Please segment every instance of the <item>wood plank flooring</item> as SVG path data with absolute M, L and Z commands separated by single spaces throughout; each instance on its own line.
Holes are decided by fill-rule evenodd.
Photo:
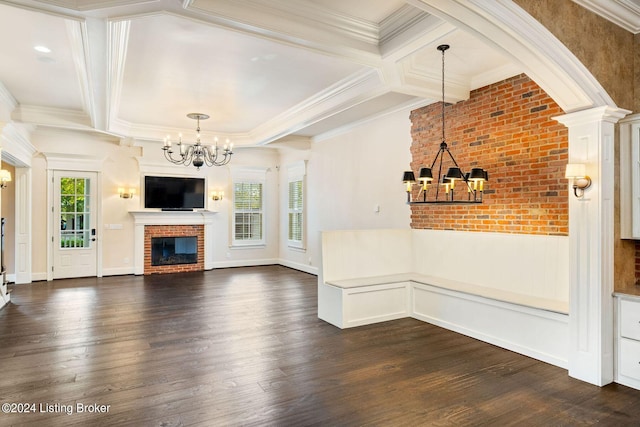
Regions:
M 318 319 L 316 277 L 279 266 L 269 266 L 218 270 L 187 274 L 74 279 L 14 286 L 11 304 L 0 311 L 0 403 L 35 403 L 36 413 L 0 413 L 0 425 L 59 426 L 130 426 L 466 426 L 574 426 L 579 425 L 640 426 L 640 391 L 614 384 L 600 388 L 570 378 L 564 370 L 413 319 L 406 319 L 342 331 Z M 77 405 L 109 405 L 107 413 L 77 412 Z

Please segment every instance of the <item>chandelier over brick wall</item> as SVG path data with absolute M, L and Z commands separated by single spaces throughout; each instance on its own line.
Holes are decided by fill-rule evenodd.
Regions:
M 482 203 L 485 182 L 489 180 L 488 172 L 480 167 L 471 168 L 470 172 L 464 172 L 455 159 L 448 146 L 445 136 L 445 67 L 445 51 L 449 49 L 449 45 L 444 44 L 437 47 L 442 53 L 442 102 L 441 106 L 442 136 L 439 149 L 430 167 L 421 167 L 418 178 L 422 200 L 411 201 L 412 186 L 416 181 L 413 171 L 404 171 L 403 181 L 407 186 L 407 203 L 440 203 L 453 204 Z M 458 188 L 462 190 L 462 195 L 456 198 L 456 184 L 459 180 Z M 434 185 L 434 167 L 437 167 L 437 178 Z M 445 160 L 448 155 L 448 168 Z M 446 170 L 446 174 L 442 173 Z

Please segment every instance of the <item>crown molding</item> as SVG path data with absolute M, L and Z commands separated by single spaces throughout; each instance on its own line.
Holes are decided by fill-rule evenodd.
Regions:
M 17 122 L 33 124 L 39 126 L 45 126 L 69 129 L 80 130 L 95 131 L 92 126 L 90 119 L 85 112 L 74 110 L 61 109 L 48 107 L 25 105 L 20 105 L 14 111 L 12 115 L 12 119 Z
M 378 65 L 380 60 L 379 47 L 379 30 L 377 24 L 338 14 L 308 2 L 294 2 L 282 0 L 218 0 L 214 2 L 198 0 L 184 1 L 183 8 L 198 20 L 260 37 L 294 45 L 301 48 L 339 56 L 351 61 L 372 66 Z
M 384 45 L 422 22 L 432 16 L 428 13 L 420 9 L 418 9 L 407 4 L 405 4 L 382 21 L 379 26 L 379 44 Z
M 286 21 L 307 26 L 335 34 L 336 32 L 346 37 L 355 39 L 368 44 L 377 45 L 379 40 L 379 25 L 376 23 L 341 14 L 313 3 L 299 0 L 294 2 L 287 0 L 219 0 L 215 3 L 198 0 L 184 1 L 183 9 L 194 11 L 202 13 L 224 16 L 238 20 L 237 12 L 241 11 L 244 18 L 239 20 L 247 22 L 260 22 L 267 28 L 282 31 L 283 27 L 274 25 L 276 21 Z
M 35 0 L 39 3 L 47 4 L 51 6 L 60 7 L 77 11 L 89 11 L 97 9 L 112 8 L 122 6 L 129 6 L 144 3 L 158 3 L 158 0 Z
M 572 0 L 572 1 L 590 11 L 597 14 L 613 23 L 634 34 L 640 33 L 640 4 L 631 0 Z
M 17 101 L 2 82 L 0 80 L 0 120 L 10 121 L 11 113 L 15 110 L 18 105 Z
M 337 32 L 347 37 L 359 40 L 368 44 L 375 45 L 379 45 L 379 25 L 376 23 L 353 17 L 337 13 L 335 11 L 319 6 L 313 2 L 282 0 L 262 0 L 258 2 L 254 0 L 247 0 L 265 7 L 270 10 L 276 10 L 283 16 L 289 16 L 291 20 L 299 22 L 300 20 L 311 23 L 318 28 L 324 28 L 330 32 Z
M 307 151 L 311 149 L 311 144 L 312 140 L 310 137 L 295 135 L 288 135 L 278 140 L 273 142 L 266 146 L 268 148 L 274 148 L 283 151 Z
M 31 143 L 29 134 L 32 129 L 27 126 L 18 126 L 12 122 L 3 127 L 0 136 L 2 151 L 2 160 L 15 166 L 22 167 L 30 167 L 33 157 L 38 150 Z
M 192 135 L 195 143 L 195 132 L 194 128 L 179 128 L 138 124 L 117 118 L 111 120 L 110 132 L 120 136 L 120 140 L 127 140 L 131 139 L 140 141 L 163 142 L 167 135 L 173 138 L 172 142 L 176 141 L 178 135 L 182 132 L 184 143 L 191 144 L 190 139 Z M 255 145 L 253 141 L 248 133 L 223 133 L 208 129 L 204 129 L 201 133 L 204 146 L 213 144 L 213 136 L 217 137 L 221 142 L 228 138 L 234 145 L 234 149 L 243 146 Z
M 405 112 L 409 113 L 413 110 L 423 107 L 432 103 L 433 101 L 421 98 L 417 98 L 401 104 L 400 104 L 380 112 L 366 117 L 360 120 L 354 121 L 311 138 L 312 142 L 316 143 L 324 141 L 349 132 L 358 127 L 367 123 L 379 120 L 387 116 L 400 112 Z
M 267 144 L 347 109 L 367 100 L 388 92 L 388 88 L 381 82 L 378 71 L 367 69 L 353 75 L 324 90 L 300 103 L 250 132 L 253 140 L 259 145 Z

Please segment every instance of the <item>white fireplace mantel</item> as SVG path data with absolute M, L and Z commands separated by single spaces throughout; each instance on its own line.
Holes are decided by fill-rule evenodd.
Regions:
M 171 211 L 149 210 L 129 211 L 134 218 L 134 274 L 139 275 L 144 274 L 144 227 L 147 225 L 204 225 L 204 269 L 209 270 L 213 268 L 213 220 L 216 212 L 208 211 Z

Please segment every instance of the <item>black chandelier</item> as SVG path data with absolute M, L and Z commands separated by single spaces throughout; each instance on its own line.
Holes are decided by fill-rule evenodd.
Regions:
M 192 164 L 198 169 L 205 164 L 208 166 L 222 166 L 228 164 L 233 153 L 233 144 L 227 139 L 223 148 L 219 150 L 218 143 L 218 137 L 214 138 L 214 145 L 210 146 L 202 145 L 200 131 L 200 120 L 206 120 L 211 116 L 200 113 L 191 113 L 186 116 L 197 121 L 196 135 L 196 142 L 191 145 L 182 142 L 182 134 L 179 135 L 179 139 L 177 145 L 179 153 L 179 157 L 173 155 L 172 143 L 167 135 L 164 141 L 164 144 L 162 148 L 165 158 L 172 163 L 188 166 Z
M 455 204 L 482 203 L 484 188 L 484 182 L 488 180 L 488 172 L 481 168 L 472 168 L 470 172 L 466 173 L 461 169 L 450 151 L 445 139 L 445 103 L 444 62 L 445 51 L 451 46 L 444 44 L 437 47 L 442 53 L 442 141 L 439 149 L 430 167 L 420 168 L 418 181 L 421 187 L 422 200 L 411 201 L 412 186 L 416 183 L 414 171 L 404 171 L 403 181 L 406 185 L 407 197 L 407 203 L 414 204 L 432 204 L 436 203 Z M 460 181 L 467 193 L 466 197 L 462 195 L 459 199 L 454 199 L 454 190 L 456 186 L 456 181 Z M 454 166 L 450 167 L 443 176 L 442 171 L 445 153 L 449 156 Z M 435 191 L 431 190 L 434 179 L 432 171 L 438 162 L 438 174 L 435 183 Z M 440 198 L 442 186 L 444 198 Z

